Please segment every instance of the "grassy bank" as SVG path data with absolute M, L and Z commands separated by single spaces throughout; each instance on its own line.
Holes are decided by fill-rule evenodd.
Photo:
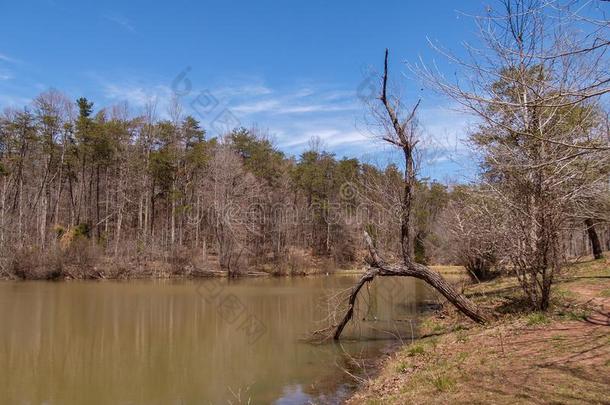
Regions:
M 497 320 L 486 326 L 473 325 L 449 307 L 425 320 L 423 333 L 426 337 L 384 358 L 376 376 L 366 382 L 348 403 L 353 404 L 503 403 L 610 403 L 610 299 L 610 260 L 599 260 L 575 265 L 565 271 L 555 290 L 552 307 L 547 313 L 530 312 L 525 309 L 517 283 L 513 278 L 504 278 L 468 287 L 465 292 L 479 303 L 498 314 Z

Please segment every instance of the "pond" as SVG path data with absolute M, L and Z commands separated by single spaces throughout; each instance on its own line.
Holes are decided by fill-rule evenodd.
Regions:
M 274 404 L 338 403 L 350 393 L 355 381 L 346 371 L 355 375 L 366 373 L 366 360 L 375 357 L 398 337 L 407 340 L 417 335 L 417 320 L 426 304 L 434 295 L 425 285 L 414 279 L 378 279 L 362 291 L 356 323 L 346 329 L 343 344 L 311 344 L 302 340 L 308 332 L 322 327 L 321 322 L 336 305 L 327 299 L 351 287 L 358 278 L 350 274 L 298 278 L 212 279 L 189 281 L 71 282 L 0 282 L 0 391 L 3 403 L 36 405 L 107 404 Z

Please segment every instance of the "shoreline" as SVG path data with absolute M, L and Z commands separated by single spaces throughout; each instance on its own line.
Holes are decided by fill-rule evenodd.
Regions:
M 360 384 L 345 403 L 349 405 L 365 404 L 444 403 L 471 403 L 477 399 L 496 403 L 533 402 L 542 397 L 563 403 L 577 397 L 592 403 L 604 403 L 605 394 L 610 391 L 610 377 L 599 377 L 600 370 L 607 370 L 605 375 L 610 376 L 610 341 L 607 337 L 610 332 L 610 260 L 604 259 L 574 265 L 557 284 L 552 309 L 545 314 L 510 307 L 519 292 L 514 278 L 505 276 L 491 281 L 467 286 L 465 290 L 466 294 L 488 309 L 504 312 L 496 320 L 485 326 L 475 325 L 446 305 L 442 311 L 424 316 L 422 337 L 412 343 L 398 346 L 395 351 L 378 359 L 371 369 L 366 370 L 371 377 Z M 513 373 L 518 368 L 524 372 Z
M 246 278 L 269 277 L 301 277 L 334 275 L 341 276 L 360 276 L 365 270 L 365 266 L 359 263 L 354 263 L 340 267 L 327 263 L 317 266 L 308 267 L 298 270 L 292 270 L 279 267 L 262 266 L 244 271 L 231 272 L 218 269 L 214 263 L 204 265 L 191 263 L 184 265 L 178 265 L 159 260 L 117 262 L 114 258 L 105 257 L 99 260 L 99 264 L 86 266 L 64 265 L 59 269 L 53 269 L 51 265 L 44 262 L 33 265 L 34 271 L 24 270 L 19 273 L 7 270 L 6 266 L 0 266 L 0 281 L 52 281 L 57 282 L 77 280 L 113 280 L 117 281 L 138 280 L 190 280 L 212 278 Z M 429 266 L 443 275 L 465 275 L 463 267 L 455 265 Z M 30 259 L 35 262 L 35 257 Z M 26 267 L 26 263 L 21 266 Z

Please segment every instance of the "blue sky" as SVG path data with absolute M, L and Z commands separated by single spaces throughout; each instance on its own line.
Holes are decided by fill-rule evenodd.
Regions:
M 171 2 L 129 1 L 80 2 L 64 0 L 4 1 L 0 9 L 0 107 L 22 107 L 38 94 L 52 87 L 63 91 L 71 98 L 85 96 L 95 102 L 97 108 L 127 101 L 133 114 L 138 113 L 149 100 L 156 99 L 158 115 L 163 116 L 173 95 L 178 93 L 185 112 L 196 116 L 212 135 L 221 130 L 222 116 L 245 126 L 255 126 L 269 133 L 280 148 L 290 154 L 299 154 L 312 136 L 320 137 L 325 147 L 337 154 L 375 160 L 384 159 L 384 146 L 372 141 L 365 118 L 366 109 L 358 96 L 366 86 L 366 78 L 371 69 L 381 69 L 384 48 L 391 49 L 393 79 L 402 81 L 404 93 L 411 100 L 422 97 L 421 120 L 427 136 L 440 152 L 424 162 L 422 173 L 440 179 L 459 179 L 473 170 L 459 143 L 472 119 L 454 110 L 451 103 L 424 89 L 407 69 L 405 62 L 434 62 L 447 74 L 452 74 L 451 66 L 428 46 L 427 38 L 459 52 L 461 41 L 473 41 L 475 28 L 471 20 L 460 12 L 480 13 L 485 9 L 482 1 L 457 2 L 447 0 L 430 2 L 389 1 L 269 1 L 195 1 L 175 0 Z

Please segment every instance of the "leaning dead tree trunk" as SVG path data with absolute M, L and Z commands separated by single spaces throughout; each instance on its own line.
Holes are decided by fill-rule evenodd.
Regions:
M 344 328 L 353 316 L 354 306 L 359 292 L 364 285 L 372 280 L 377 276 L 403 276 L 417 278 L 423 280 L 439 292 L 460 311 L 474 321 L 480 323 L 486 323 L 486 318 L 478 308 L 473 303 L 460 293 L 438 273 L 421 264 L 416 263 L 411 259 L 412 253 L 412 223 L 411 225 L 413 193 L 416 183 L 416 176 L 414 160 L 414 154 L 417 143 L 414 120 L 419 101 L 411 111 L 406 120 L 401 122 L 398 115 L 400 104 L 397 100 L 390 100 L 387 95 L 388 69 L 388 58 L 389 52 L 386 48 L 384 64 L 384 70 L 380 100 L 384 108 L 382 114 L 378 116 L 387 132 L 382 136 L 383 140 L 401 149 L 405 160 L 405 168 L 400 210 L 400 234 L 402 257 L 402 264 L 392 265 L 385 263 L 379 255 L 369 235 L 365 233 L 365 240 L 371 257 L 369 270 L 363 275 L 350 294 L 347 311 L 335 330 L 333 338 L 339 340 Z
M 589 218 L 585 219 L 585 223 L 590 241 L 593 253 L 595 259 L 601 259 L 604 257 L 602 248 L 600 240 L 596 231 L 594 223 L 592 219 Z
M 370 254 L 369 270 L 365 272 L 350 294 L 348 305 L 348 309 L 343 318 L 337 327 L 333 336 L 334 340 L 339 340 L 344 328 L 351 319 L 353 315 L 355 303 L 360 289 L 367 283 L 371 281 L 377 276 L 386 276 L 413 277 L 423 280 L 434 288 L 439 292 L 461 312 L 477 323 L 485 323 L 487 320 L 484 314 L 469 300 L 464 295 L 460 293 L 438 273 L 424 265 L 413 262 L 409 260 L 407 263 L 394 265 L 388 264 L 380 257 L 369 235 L 365 232 L 365 241 Z

